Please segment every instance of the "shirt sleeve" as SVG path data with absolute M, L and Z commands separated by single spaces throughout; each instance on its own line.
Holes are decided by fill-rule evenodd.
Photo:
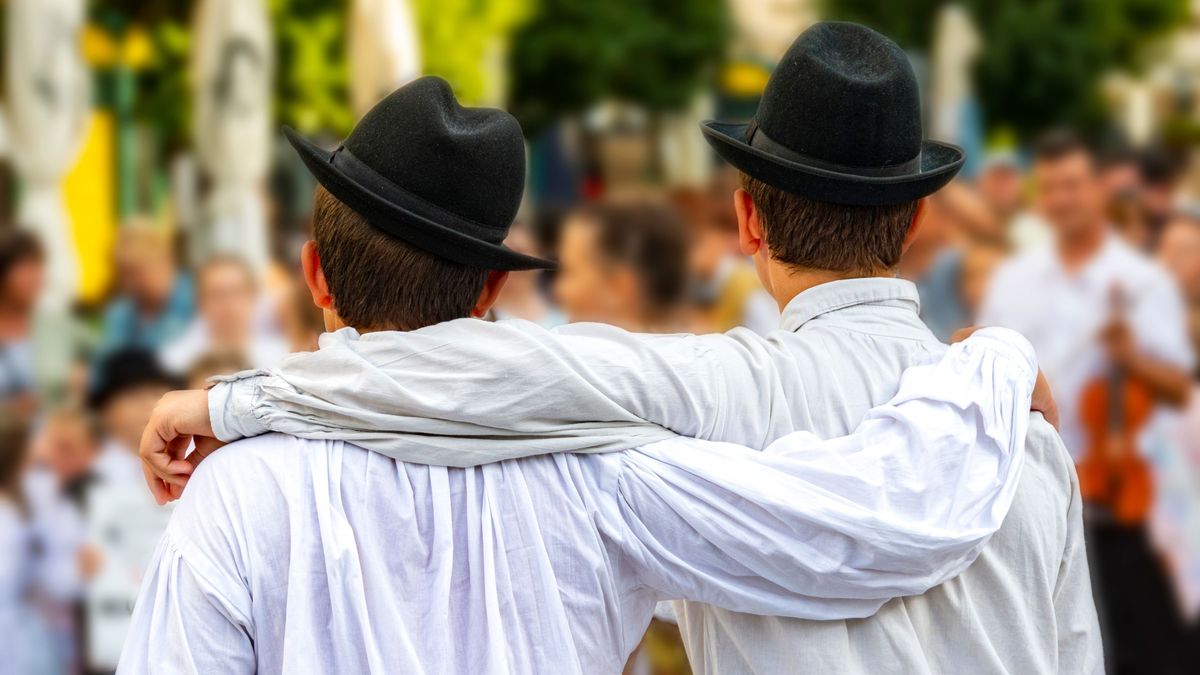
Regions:
M 226 673 L 233 675 L 256 672 L 256 661 L 248 609 L 250 596 L 239 582 L 216 582 L 199 571 L 206 566 L 189 564 L 169 530 L 161 541 L 148 570 L 132 615 L 130 627 L 117 669 L 117 674 Z
M 870 411 L 865 421 L 849 436 L 822 441 L 804 432 L 787 435 L 762 452 L 730 445 L 676 438 L 620 455 L 586 458 L 595 464 L 622 460 L 617 498 L 597 511 L 601 527 L 620 566 L 628 566 L 640 585 L 657 590 L 662 598 L 700 601 L 743 612 L 825 620 L 871 616 L 888 598 L 921 593 L 961 573 L 977 556 L 1009 511 L 1023 465 L 1030 396 L 1037 373 L 1031 347 L 1018 334 L 1004 329 L 984 329 L 978 342 L 955 344 L 939 362 L 907 370 L 894 399 Z
M 554 332 L 520 320 L 491 323 L 468 319 L 443 323 L 413 332 L 359 335 L 347 329 L 323 336 L 320 351 L 290 356 L 268 374 L 251 372 L 220 381 L 209 391 L 210 416 L 215 434 L 223 441 L 273 431 L 310 439 L 345 440 L 396 459 L 455 467 L 552 452 L 595 452 L 628 449 L 675 435 L 728 441 L 759 449 L 799 427 L 788 400 L 805 388 L 792 354 L 771 338 L 763 338 L 744 328 L 717 335 L 643 335 L 600 324 L 576 324 Z M 496 455 L 519 448 L 522 454 Z

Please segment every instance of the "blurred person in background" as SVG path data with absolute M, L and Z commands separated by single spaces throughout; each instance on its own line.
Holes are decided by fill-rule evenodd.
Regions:
M 37 404 L 35 387 L 32 327 L 34 310 L 43 282 L 45 265 L 42 249 L 35 236 L 22 230 L 0 230 L 0 407 L 17 414 L 26 415 L 33 413 Z
M 24 675 L 58 675 L 71 671 L 73 655 L 70 646 L 71 636 L 56 629 L 55 620 L 62 618 L 50 613 L 51 608 L 69 600 L 78 592 L 78 559 L 74 556 L 76 550 L 53 545 L 44 538 L 48 534 L 58 534 L 51 525 L 55 523 L 38 522 L 35 505 L 26 490 L 26 480 L 30 442 L 26 417 L 0 410 L 0 549 L 3 553 L 0 557 L 0 651 L 3 655 L 3 672 Z M 59 557 L 64 551 L 69 555 L 64 560 Z
M 540 282 L 546 277 L 541 270 L 512 271 L 500 296 L 489 314 L 489 319 L 496 320 L 515 318 L 527 320 L 548 328 L 560 325 L 566 321 L 561 312 L 549 302 Z M 528 255 L 540 255 L 533 238 L 527 228 L 519 222 L 514 224 L 504 243 L 510 248 Z
M 186 385 L 190 389 L 202 389 L 206 387 L 210 378 L 228 376 L 253 367 L 240 352 L 232 351 L 212 351 L 203 355 L 194 362 L 188 375 Z
M 25 479 L 26 493 L 36 518 L 40 546 L 46 553 L 43 569 L 47 577 L 53 578 L 59 591 L 56 598 L 46 598 L 41 604 L 41 610 L 55 630 L 59 644 L 57 652 L 74 658 L 84 652 L 81 646 L 85 584 L 93 579 L 103 560 L 100 550 L 88 540 L 86 517 L 87 490 L 97 478 L 92 468 L 99 451 L 95 426 L 86 411 L 72 407 L 53 409 L 45 415 L 35 436 L 33 464 Z
M 167 392 L 177 387 L 177 381 L 163 369 L 153 354 L 145 350 L 125 349 L 108 355 L 100 362 L 99 375 L 89 396 L 90 408 L 99 416 L 102 446 L 93 465 L 96 480 L 111 484 L 136 483 L 142 479 L 141 465 L 137 455 L 137 449 L 144 429 L 156 402 Z
M 980 197 L 1002 228 L 1007 229 L 1024 208 L 1024 182 L 1019 159 L 1012 151 L 990 152 L 984 159 L 975 180 L 975 187 Z
M 920 317 L 940 341 L 949 341 L 954 332 L 973 324 L 978 301 L 970 301 L 963 295 L 968 283 L 966 266 L 969 261 L 972 265 L 971 274 L 977 274 L 981 263 L 991 260 L 991 253 L 1004 246 L 1005 236 L 1002 224 L 977 192 L 961 182 L 954 182 L 928 198 L 920 229 L 912 246 L 904 253 L 899 270 L 900 276 L 916 283 L 921 299 Z
M 254 368 L 266 368 L 274 365 L 289 352 L 287 341 L 269 328 L 270 321 L 264 320 L 263 309 L 267 304 L 260 295 L 254 272 L 244 260 L 230 255 L 219 255 L 211 258 L 202 265 L 196 275 L 197 315 L 183 333 L 165 345 L 159 352 L 160 360 L 168 372 L 178 376 L 188 375 L 197 359 L 211 352 L 226 352 L 238 354 Z
M 1174 212 L 1176 193 L 1180 180 L 1180 172 L 1175 162 L 1165 149 L 1160 147 L 1152 147 L 1144 152 L 1140 159 L 1139 166 L 1141 177 L 1141 199 L 1142 209 L 1149 234 L 1145 250 L 1152 251 Z
M 700 333 L 723 332 L 742 326 L 763 336 L 778 327 L 780 315 L 777 303 L 763 287 L 751 263 L 739 250 L 737 224 L 728 205 L 728 195 L 736 189 L 737 174 L 727 168 L 718 172 L 710 190 L 676 193 L 674 200 L 690 229 L 690 249 L 689 262 L 693 301 L 698 309 L 693 330 Z
M 93 477 L 92 468 L 99 452 L 96 428 L 85 411 L 67 407 L 53 410 L 45 415 L 38 433 L 36 458 L 39 466 L 52 476 L 62 495 L 82 510 L 84 489 Z
M 122 349 L 134 348 L 155 352 L 181 334 L 192 320 L 194 313 L 193 285 L 189 275 L 178 269 L 171 237 L 166 230 L 144 221 L 134 221 L 122 229 L 115 247 L 117 288 L 118 296 L 110 304 L 104 314 L 100 350 L 101 357 Z
M 679 332 L 687 327 L 682 305 L 687 287 L 687 233 L 679 214 L 667 204 L 644 200 L 610 201 L 585 206 L 567 217 L 560 236 L 558 254 L 560 266 L 554 284 L 554 296 L 570 322 L 607 322 L 635 332 Z
M 976 190 L 1006 239 L 1007 245 L 1018 251 L 1035 248 L 1048 242 L 1052 236 L 1049 227 L 1041 217 L 1029 209 L 1026 200 L 1026 180 L 1020 159 L 1014 151 L 992 151 L 984 159 L 975 183 Z
M 1194 362 L 1187 334 L 1184 306 L 1172 279 L 1162 268 L 1115 234 L 1106 214 L 1106 189 L 1097 161 L 1088 145 L 1071 132 L 1058 130 L 1043 137 L 1036 147 L 1033 174 L 1038 205 L 1055 232 L 1052 245 L 1022 253 L 1000 267 L 990 284 L 979 323 L 1016 328 L 1033 342 L 1061 407 L 1063 438 L 1078 464 L 1090 529 L 1088 541 L 1111 665 L 1116 672 L 1174 673 L 1181 667 L 1182 628 L 1161 567 L 1147 535 L 1145 524 L 1153 489 L 1137 443 L 1142 431 L 1166 422 L 1160 414 L 1151 419 L 1127 409 L 1144 398 L 1152 411 L 1184 404 L 1190 391 L 1189 374 Z M 1118 446 L 1125 461 L 1108 468 Z M 1099 469 L 1112 471 L 1103 481 L 1092 480 Z M 1123 402 L 1115 412 L 1104 400 Z M 1126 393 L 1135 386 L 1139 395 Z
M 1162 265 L 1171 273 L 1182 293 L 1186 308 L 1188 329 L 1194 354 L 1200 354 L 1200 205 L 1189 211 L 1181 211 L 1169 220 L 1159 240 L 1157 255 Z M 1200 374 L 1193 373 L 1194 379 L 1200 380 Z
M 319 339 L 325 330 L 323 313 L 312 303 L 310 294 L 303 283 L 293 283 L 291 289 L 285 294 L 281 310 L 283 331 L 287 339 L 290 353 L 316 351 L 319 347 Z

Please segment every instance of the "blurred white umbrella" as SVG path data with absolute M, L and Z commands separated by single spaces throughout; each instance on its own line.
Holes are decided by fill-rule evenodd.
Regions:
M 269 262 L 269 245 L 262 187 L 269 164 L 271 140 L 271 87 L 274 65 L 272 35 L 266 4 L 261 0 L 201 0 L 196 13 L 192 59 L 196 104 L 195 143 L 200 164 L 211 181 L 197 243 L 202 257 L 219 252 L 239 255 L 261 273 Z
M 361 116 L 383 97 L 400 86 L 418 77 L 421 72 L 419 45 L 414 19 L 407 0 L 354 0 L 351 10 L 348 41 L 351 72 L 351 99 L 355 113 Z
M 982 49 L 982 39 L 968 12 L 961 5 L 951 4 L 945 6 L 939 11 L 935 26 L 932 54 L 932 75 L 933 83 L 932 102 L 933 116 L 931 137 L 964 145 L 963 107 L 973 94 L 971 69 Z
M 61 180 L 74 163 L 85 136 L 91 101 L 89 75 L 78 46 L 84 19 L 84 0 L 9 0 L 7 24 L 7 94 L 10 152 L 23 189 L 15 220 L 38 234 L 47 250 L 47 285 L 42 297 L 43 308 L 56 312 L 65 311 L 76 294 L 79 271 L 70 222 L 65 210 Z

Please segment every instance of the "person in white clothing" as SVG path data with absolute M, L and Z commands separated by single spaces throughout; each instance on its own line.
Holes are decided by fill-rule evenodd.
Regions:
M 210 391 L 184 393 L 162 400 L 142 444 L 152 485 L 166 499 L 165 479 L 176 492 L 196 458 L 176 460 L 178 439 L 196 433 L 228 440 L 274 430 L 324 442 L 337 439 L 407 462 L 462 467 L 553 452 L 605 452 L 645 445 L 632 456 L 669 446 L 646 443 L 677 434 L 736 442 L 765 451 L 765 460 L 808 458 L 822 479 L 810 518 L 846 498 L 856 500 L 879 489 L 971 491 L 971 484 L 912 483 L 904 466 L 916 457 L 939 462 L 951 456 L 911 447 L 861 457 L 790 454 L 797 429 L 831 439 L 854 430 L 863 413 L 889 400 L 911 400 L 904 369 L 950 354 L 919 321 L 915 288 L 894 278 L 894 266 L 916 230 L 923 196 L 943 185 L 962 161 L 958 149 L 920 142 L 918 120 L 914 153 L 931 155 L 926 168 L 902 167 L 884 182 L 848 174 L 829 181 L 828 164 L 810 180 L 800 170 L 743 149 L 756 135 L 724 125 L 730 143 L 716 143 L 745 175 L 735 198 L 742 246 L 783 310 L 782 328 L 763 338 L 745 329 L 709 336 L 644 336 L 593 323 L 546 331 L 526 322 L 449 321 L 405 332 L 366 333 L 346 327 L 323 337 L 319 352 L 290 358 L 269 374 L 225 380 Z M 715 601 L 695 600 L 705 590 L 649 583 L 660 594 L 680 599 L 681 626 L 694 667 L 698 672 L 1100 672 L 1103 667 L 1083 548 L 1078 491 L 1066 452 L 1053 429 L 1036 415 L 1030 422 L 1022 471 L 1008 518 L 977 561 L 958 578 L 932 590 L 885 602 L 874 617 L 732 607 L 730 590 Z M 808 555 L 800 538 L 761 538 L 758 519 L 786 517 L 760 500 L 797 487 L 755 475 L 764 456 L 721 445 L 739 458 L 717 474 L 754 487 L 734 497 L 721 488 L 639 468 L 636 473 L 654 488 L 636 494 L 665 508 L 666 531 L 639 526 L 640 534 L 681 548 L 670 553 L 682 577 L 699 557 L 685 550 L 701 522 L 743 543 L 742 560 L 753 561 L 764 548 L 797 554 L 798 569 L 826 557 L 813 581 L 823 595 L 838 586 L 844 548 L 821 545 Z M 801 99 L 809 67 L 823 78 L 839 70 L 894 73 L 894 79 L 870 78 L 887 106 L 868 96 L 826 104 L 897 111 L 906 124 L 919 119 L 913 76 L 901 51 L 880 35 L 850 24 L 819 24 L 800 38 L 769 86 L 763 103 L 778 111 Z M 889 500 L 900 508 L 956 509 L 959 498 L 924 493 Z M 876 516 L 842 522 L 859 544 L 877 540 Z M 862 486 L 844 482 L 861 460 L 875 467 Z M 690 477 L 711 475 L 690 463 L 691 450 L 672 460 Z M 622 492 L 626 513 L 641 513 L 649 504 Z M 779 154 L 776 127 L 759 126 L 772 136 L 763 153 Z M 890 555 L 874 559 L 859 580 L 868 581 Z M 848 118 L 813 109 L 817 124 Z M 932 420 L 914 420 L 913 433 L 937 430 Z M 591 463 L 593 459 L 554 457 L 554 461 Z M 237 445 L 218 454 L 218 459 L 241 451 Z M 690 446 L 676 437 L 669 447 Z M 895 138 L 876 138 L 883 148 Z
M 1096 384 L 1123 380 L 1144 391 L 1154 411 L 1144 428 L 1132 430 L 1138 446 L 1146 444 L 1147 432 L 1170 433 L 1170 409 L 1184 404 L 1189 392 L 1193 362 L 1182 295 L 1164 269 L 1116 235 L 1106 218 L 1104 182 L 1092 150 L 1076 135 L 1067 131 L 1054 131 L 1038 141 L 1032 173 L 1039 209 L 1053 226 L 1053 242 L 1011 258 L 998 269 L 990 283 L 981 314 L 981 323 L 1016 329 L 1035 345 L 1062 411 L 1062 437 L 1075 462 L 1113 453 L 1110 443 L 1087 426 L 1085 397 L 1096 391 Z M 1105 646 L 1117 672 L 1188 672 L 1192 665 L 1178 647 L 1187 642 L 1157 553 L 1151 548 L 1143 516 L 1118 514 L 1104 495 L 1107 480 L 1083 482 L 1088 505 L 1089 536 L 1099 604 L 1105 617 Z M 1109 429 L 1126 413 L 1099 412 Z M 1089 484 L 1101 488 L 1093 494 Z
M 249 440 L 210 456 L 204 445 L 179 463 L 199 465 L 172 518 L 141 593 L 119 668 L 120 672 L 614 672 L 620 669 L 660 599 L 684 598 L 762 614 L 827 619 L 868 616 L 889 598 L 921 592 L 961 572 L 1005 518 L 1021 472 L 1037 363 L 1023 338 L 1006 330 L 987 330 L 911 369 L 895 397 L 883 400 L 851 436 L 821 441 L 805 433 L 783 435 L 767 452 L 634 430 L 603 454 L 542 456 L 459 469 L 403 463 L 336 438 L 311 441 L 276 435 Z M 482 190 L 519 173 L 496 163 L 521 148 L 519 128 L 502 112 L 459 108 L 444 81 L 426 77 L 393 93 L 360 123 L 333 159 L 292 136 L 322 180 L 314 213 L 315 241 L 305 245 L 302 260 L 306 281 L 330 328 L 383 340 L 459 317 L 485 315 L 504 283 L 503 267 L 539 264 L 502 248 L 417 246 L 412 231 L 391 229 L 398 221 L 419 230 L 411 211 L 441 202 L 440 222 L 454 226 L 453 212 L 472 206 L 458 195 Z M 402 185 L 427 195 L 403 207 L 409 218 L 381 219 L 376 204 L 353 190 L 371 181 L 377 193 Z M 500 453 L 535 454 L 518 442 L 494 437 L 487 444 Z M 440 192 L 451 174 L 460 182 L 475 176 L 471 189 Z M 489 369 L 459 363 L 454 373 L 489 377 Z M 476 201 L 482 222 L 505 203 Z M 509 223 L 520 194 L 519 180 L 506 195 Z M 396 161 L 420 163 L 418 178 L 395 166 Z M 481 395 L 502 398 L 516 390 L 500 388 Z M 351 184 L 325 172 L 334 170 L 356 178 Z

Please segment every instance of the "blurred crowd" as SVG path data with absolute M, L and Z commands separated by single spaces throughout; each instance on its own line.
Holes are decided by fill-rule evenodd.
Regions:
M 1200 396 L 1190 395 L 1200 384 L 1194 355 L 1200 348 L 1200 215 L 1187 163 L 1165 151 L 1094 147 L 1061 130 L 1022 151 L 988 153 L 975 175 L 958 180 L 926 201 L 919 234 L 897 271 L 921 290 L 923 319 L 943 341 L 960 328 L 978 323 L 1016 327 L 1033 341 L 1063 413 L 1062 433 L 1078 464 L 1085 493 L 1095 589 L 1102 614 L 1110 663 L 1150 663 L 1117 672 L 1167 672 L 1197 655 L 1196 618 L 1200 611 Z M 201 387 L 210 378 L 252 368 L 267 368 L 290 352 L 315 350 L 325 326 L 297 279 L 293 261 L 277 260 L 265 274 L 229 253 L 188 266 L 188 240 L 158 224 L 135 220 L 123 225 L 114 253 L 116 284 L 103 306 L 80 309 L 66 330 L 75 356 L 66 389 L 48 396 L 39 383 L 35 340 L 39 291 L 46 278 L 39 240 L 18 227 L 0 229 L 0 531 L 7 554 L 0 559 L 0 641 L 24 659 L 22 673 L 105 672 L 113 669 L 140 575 L 170 512 L 149 499 L 135 452 L 156 399 L 173 388 Z M 770 331 L 781 311 L 760 285 L 751 260 L 741 255 L 731 199 L 737 176 L 719 171 L 705 189 L 606 191 L 576 206 L 523 215 L 508 243 L 515 249 L 557 257 L 558 272 L 515 272 L 489 319 L 521 319 L 550 326 L 597 320 L 641 332 Z M 630 663 L 630 672 L 686 672 L 687 664 L 667 607 Z M 1114 436 L 1128 441 L 1149 485 L 1142 497 L 1119 495 L 1135 467 L 1112 468 Z

